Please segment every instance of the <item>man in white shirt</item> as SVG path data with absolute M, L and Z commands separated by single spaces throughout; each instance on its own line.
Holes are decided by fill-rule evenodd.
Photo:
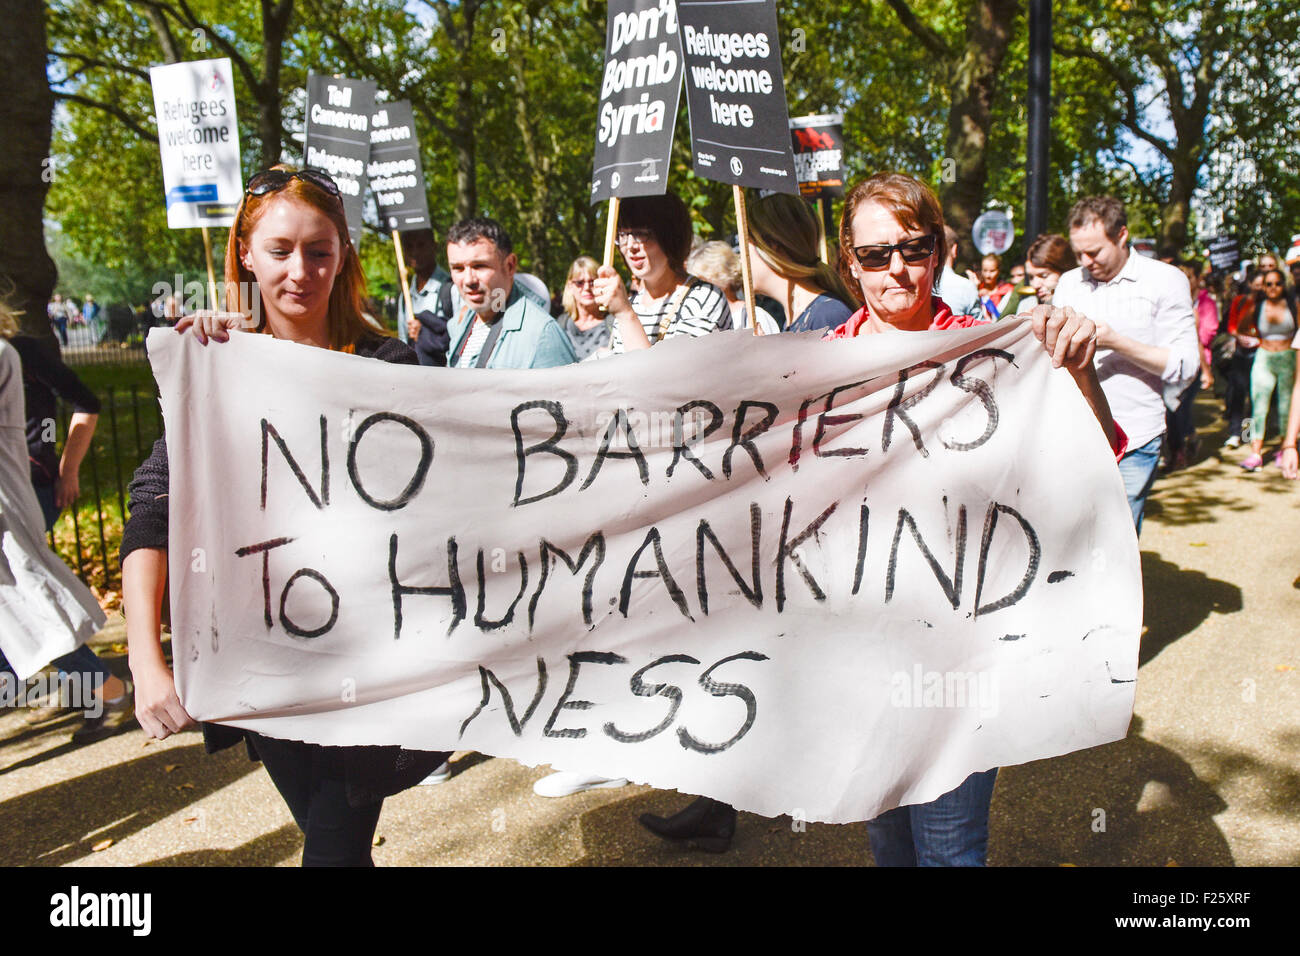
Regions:
M 948 249 L 946 261 L 936 283 L 935 293 L 952 311 L 954 315 L 979 315 L 981 310 L 980 298 L 975 284 L 955 271 L 955 265 L 959 238 L 956 232 L 951 226 L 944 226 Z
M 1178 268 L 1131 252 L 1124 205 L 1112 197 L 1087 197 L 1074 205 L 1068 220 L 1070 242 L 1081 266 L 1062 275 L 1052 299 L 1053 306 L 1074 308 L 1096 323 L 1098 376 L 1116 422 L 1127 436 L 1127 452 L 1118 464 L 1139 534 L 1145 501 L 1155 477 L 1165 425 L 1165 394 L 1177 395 L 1199 370 L 1198 339 L 1188 280 Z

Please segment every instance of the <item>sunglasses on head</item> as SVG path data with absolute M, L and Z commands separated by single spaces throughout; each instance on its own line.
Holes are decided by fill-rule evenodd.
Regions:
M 852 251 L 855 258 L 861 268 L 872 270 L 882 269 L 888 266 L 896 249 L 906 263 L 915 263 L 924 261 L 935 252 L 937 237 L 932 233 L 893 244 L 878 244 L 853 247 Z
M 281 170 L 273 169 L 260 172 L 251 177 L 246 188 L 246 194 L 252 196 L 262 196 L 280 190 L 296 179 L 313 185 L 341 200 L 341 193 L 338 186 L 329 174 L 321 170 L 306 168 L 299 170 Z

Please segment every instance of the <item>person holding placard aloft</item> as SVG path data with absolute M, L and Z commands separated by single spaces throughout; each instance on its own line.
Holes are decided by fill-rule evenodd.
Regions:
M 821 261 L 822 230 L 814 210 L 804 199 L 780 193 L 758 199 L 749 207 L 748 236 L 753 255 L 751 260 L 754 290 L 783 304 L 790 321 L 786 332 L 816 332 L 838 327 L 850 317 L 854 300 L 851 290 L 831 266 Z M 732 806 L 708 797 L 700 797 L 669 818 L 647 813 L 641 815 L 638 822 L 657 835 L 670 839 L 687 840 L 702 849 L 717 853 L 727 849 L 735 830 L 736 812 Z
M 689 212 L 680 198 L 670 194 L 625 198 L 620 205 L 617 242 L 625 263 L 641 287 L 629 296 L 618 273 L 610 266 L 601 266 L 595 285 L 596 302 L 616 319 L 609 346 L 613 354 L 644 348 L 676 335 L 698 336 L 731 327 L 730 313 L 724 295 L 710 284 L 688 274 L 684 264 L 691 250 L 692 232 Z
M 376 331 L 362 315 L 366 284 L 354 246 L 350 242 L 340 189 L 326 172 L 277 166 L 251 177 L 230 230 L 225 267 L 226 282 L 240 308 L 262 317 L 256 331 L 308 347 L 323 348 L 400 364 L 418 364 L 411 348 Z M 271 737 L 219 724 L 203 724 L 205 748 L 211 753 L 244 740 L 251 757 L 262 761 L 305 836 L 303 866 L 372 865 L 371 846 L 384 797 L 416 784 L 449 757 L 446 753 L 403 750 L 397 747 L 330 747 Z M 162 739 L 194 724 L 179 697 L 161 646 L 160 613 L 167 578 L 168 502 L 170 488 L 165 437 L 158 440 L 149 459 L 138 468 L 130 487 L 131 506 L 121 550 L 130 665 L 137 685 L 137 718 L 148 736 Z M 230 329 L 248 324 L 243 313 L 202 312 L 178 322 L 177 331 L 190 330 L 200 342 L 228 340 Z

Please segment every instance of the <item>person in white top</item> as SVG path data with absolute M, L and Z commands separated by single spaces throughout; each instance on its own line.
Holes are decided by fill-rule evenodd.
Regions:
M 935 292 L 942 301 L 949 306 L 954 315 L 980 315 L 982 308 L 976 285 L 967 278 L 958 274 L 955 269 L 955 265 L 958 252 L 959 237 L 955 230 L 945 224 L 944 229 L 948 251 L 937 281 Z
M 1097 324 L 1096 369 L 1114 418 L 1127 437 L 1129 450 L 1119 462 L 1136 529 L 1140 533 L 1145 500 L 1153 483 L 1165 427 L 1165 393 L 1175 397 L 1200 370 L 1196 325 L 1187 278 L 1178 268 L 1131 252 L 1124 205 L 1110 196 L 1084 198 L 1072 208 L 1068 222 L 1070 242 L 1081 266 L 1062 275 L 1051 300 L 1054 307 L 1071 307 Z

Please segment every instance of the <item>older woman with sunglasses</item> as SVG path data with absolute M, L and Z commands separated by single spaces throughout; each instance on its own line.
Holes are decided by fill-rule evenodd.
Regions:
M 878 334 L 961 328 L 982 323 L 979 317 L 957 316 L 933 294 L 934 278 L 946 252 L 942 213 L 936 195 L 922 182 L 899 174 L 878 174 L 855 186 L 846 196 L 840 233 L 841 270 L 862 295 L 863 307 L 828 337 L 839 339 Z M 881 866 L 945 865 L 983 865 L 986 859 L 989 808 L 997 770 L 992 769 L 972 774 L 954 790 L 924 805 L 898 807 L 867 823 L 874 859 Z M 1096 329 L 1091 321 L 1071 310 L 1039 306 L 1032 314 L 1033 332 L 1052 357 L 1053 366 L 1067 368 L 1118 456 L 1124 449 L 1124 437 L 1113 421 L 1093 365 Z
M 308 347 L 322 348 L 402 364 L 417 364 L 415 353 L 403 343 L 380 334 L 364 318 L 365 283 L 356 250 L 351 246 L 339 188 L 324 172 L 276 167 L 251 178 L 229 234 L 224 268 L 230 313 L 202 313 L 177 325 L 180 332 L 191 326 L 198 341 L 226 341 L 229 328 L 250 324 L 244 315 L 261 316 L 253 330 Z M 206 750 L 213 752 L 243 741 L 252 758 L 261 760 L 305 836 L 303 866 L 372 865 L 371 844 L 384 797 L 417 783 L 446 760 L 447 754 L 405 751 L 395 747 L 327 747 L 206 723 L 202 726 Z M 169 475 L 166 438 L 160 438 L 130 484 L 131 505 L 121 550 L 130 667 L 137 686 L 137 717 L 147 735 L 161 740 L 194 724 L 179 698 L 161 643 L 160 617 L 167 572 Z
M 825 337 L 837 339 L 876 334 L 962 328 L 989 321 L 979 316 L 956 316 L 933 292 L 939 264 L 947 260 L 944 224 L 937 198 L 925 184 L 908 176 L 881 173 L 855 186 L 846 196 L 840 234 L 841 272 L 864 305 Z M 877 865 L 983 865 L 986 857 L 988 813 L 997 768 L 971 775 L 956 789 L 925 805 L 895 808 L 867 824 Z M 1091 361 L 1095 348 L 1094 324 L 1070 310 L 1039 306 L 1033 313 L 1034 334 L 1053 357 L 1054 366 L 1068 368 L 1117 454 L 1123 452 L 1124 438 L 1112 419 Z M 702 797 L 671 817 L 642 814 L 641 823 L 660 836 L 681 840 L 702 849 L 720 853 L 729 846 L 735 827 L 735 810 L 719 801 Z
M 603 351 L 607 352 L 612 328 L 612 320 L 601 312 L 593 291 L 599 265 L 593 258 L 584 255 L 575 259 L 570 268 L 562 296 L 563 315 L 559 321 L 560 326 L 570 339 L 579 362 Z

